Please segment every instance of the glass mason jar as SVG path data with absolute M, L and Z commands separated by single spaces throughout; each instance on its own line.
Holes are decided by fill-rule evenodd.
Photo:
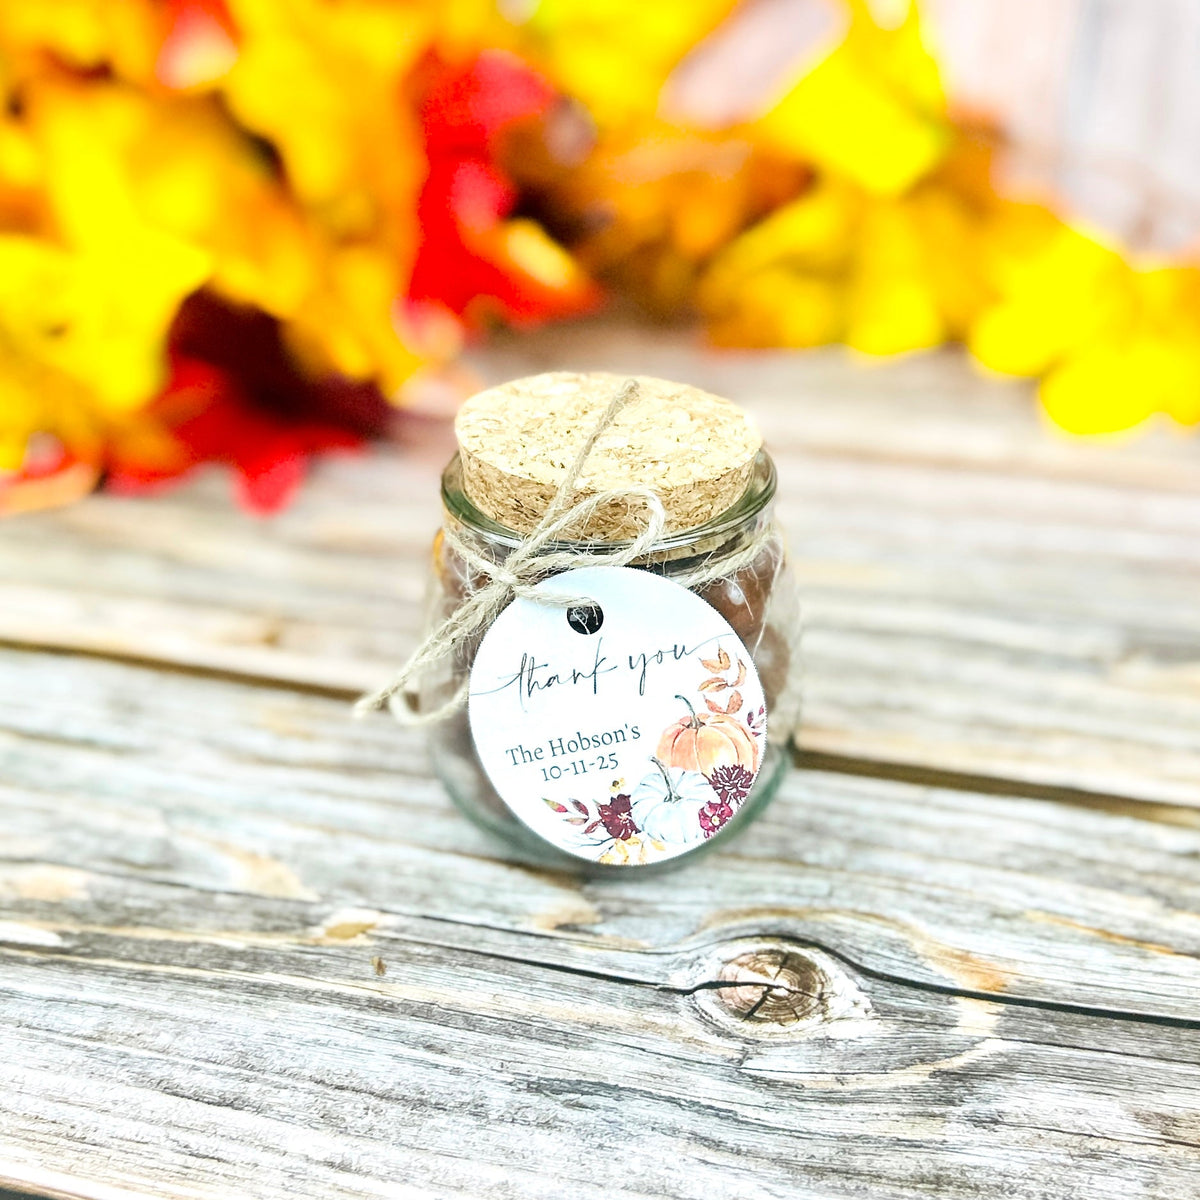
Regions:
M 761 547 L 749 562 L 692 589 L 724 617 L 753 658 L 767 704 L 767 742 L 762 765 L 750 793 L 721 833 L 678 857 L 640 869 L 659 870 L 688 861 L 746 825 L 772 798 L 790 761 L 799 708 L 799 604 L 794 579 L 787 566 L 783 539 L 774 522 L 775 467 L 768 453 L 759 450 L 746 491 L 728 510 L 699 526 L 667 535 L 644 556 L 629 565 L 675 579 L 687 576 L 703 566 L 707 575 L 755 543 Z M 468 817 L 535 862 L 592 873 L 623 871 L 627 867 L 585 862 L 546 841 L 521 822 L 494 789 L 476 752 L 465 706 L 430 727 L 430 746 L 435 771 L 454 801 Z M 475 506 L 464 490 L 459 455 L 454 456 L 442 476 L 444 523 L 484 558 L 501 564 L 522 539 L 521 535 L 495 522 Z M 439 532 L 434 541 L 427 599 L 426 629 L 443 620 L 487 581 L 470 568 Z M 436 668 L 426 672 L 406 703 L 417 712 L 429 712 L 445 703 L 463 687 L 486 629 L 479 631 Z M 565 542 L 556 547 L 585 555 L 589 549 L 610 552 L 617 543 Z

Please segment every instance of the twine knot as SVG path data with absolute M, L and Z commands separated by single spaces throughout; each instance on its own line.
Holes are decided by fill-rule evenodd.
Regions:
M 411 656 L 386 686 L 361 698 L 355 705 L 356 716 L 387 705 L 398 721 L 411 725 L 431 724 L 453 713 L 466 702 L 470 685 L 468 673 L 450 699 L 430 712 L 414 713 L 399 697 L 426 670 L 459 651 L 479 630 L 488 628 L 515 597 L 565 610 L 594 603 L 588 597 L 541 589 L 536 586 L 548 576 L 585 566 L 623 567 L 646 556 L 663 538 L 667 516 L 659 495 L 651 488 L 635 486 L 601 491 L 569 503 L 583 468 L 599 439 L 640 388 L 635 378 L 621 383 L 575 458 L 540 521 L 502 563 L 494 561 L 451 528 L 443 529 L 443 545 L 460 556 L 467 567 L 488 581 L 428 632 Z M 779 537 L 771 525 L 762 525 L 748 543 L 728 555 L 710 554 L 701 565 L 672 579 L 690 590 L 729 576 L 756 562 L 764 547 Z M 585 528 L 588 520 L 602 508 L 622 503 L 642 507 L 645 525 L 632 541 L 617 544 L 572 542 L 570 531 Z M 771 569 L 778 572 L 783 558 L 777 554 Z
M 603 490 L 569 505 L 581 471 L 599 439 L 625 405 L 638 393 L 639 384 L 630 378 L 619 387 L 579 451 L 538 524 L 502 562 L 492 560 L 449 527 L 443 531 L 443 545 L 458 554 L 468 568 L 488 579 L 486 584 L 466 598 L 457 609 L 428 632 L 409 659 L 386 686 L 361 698 L 354 707 L 357 715 L 388 705 L 397 719 L 408 724 L 428 724 L 449 715 L 465 702 L 468 684 L 466 679 L 451 699 L 433 711 L 417 714 L 396 701 L 399 695 L 429 667 L 452 654 L 482 628 L 486 628 L 513 599 L 518 597 L 549 606 L 567 608 L 591 604 L 589 597 L 539 590 L 536 585 L 547 576 L 585 565 L 624 566 L 646 554 L 662 538 L 667 518 L 660 497 L 651 488 L 637 487 Z M 644 525 L 634 540 L 605 549 L 592 545 L 570 549 L 563 546 L 568 530 L 582 528 L 597 511 L 616 503 L 642 506 L 645 516 Z

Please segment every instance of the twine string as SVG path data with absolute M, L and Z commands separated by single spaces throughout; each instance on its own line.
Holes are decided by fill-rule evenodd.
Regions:
M 398 721 L 410 725 L 432 724 L 455 712 L 466 702 L 470 678 L 465 677 L 453 695 L 437 708 L 421 713 L 412 711 L 403 700 L 403 693 L 428 669 L 450 657 L 482 629 L 487 628 L 515 597 L 543 605 L 567 609 L 593 603 L 588 597 L 536 588 L 546 577 L 582 566 L 624 566 L 646 555 L 663 537 L 667 514 L 655 490 L 636 486 L 600 491 L 569 504 L 581 472 L 599 440 L 626 404 L 638 393 L 638 381 L 627 378 L 617 390 L 577 454 L 537 525 L 502 562 L 493 561 L 448 526 L 443 532 L 443 546 L 455 552 L 471 570 L 488 580 L 427 633 L 410 657 L 385 686 L 360 698 L 355 706 L 356 716 L 387 706 Z M 562 546 L 569 528 L 583 527 L 596 512 L 616 503 L 643 508 L 644 526 L 633 540 L 604 549 L 591 545 Z M 752 562 L 775 535 L 770 528 L 760 529 L 750 543 L 731 556 L 716 556 L 674 581 L 689 589 L 734 574 Z

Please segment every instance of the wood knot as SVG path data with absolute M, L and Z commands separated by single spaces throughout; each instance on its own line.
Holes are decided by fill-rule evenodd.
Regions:
M 718 986 L 713 989 L 714 997 L 724 1010 L 736 1019 L 768 1025 L 787 1026 L 813 1015 L 820 1006 L 823 974 L 812 959 L 796 951 L 775 947 L 756 949 L 739 955 L 722 966 L 718 974 Z
M 860 1022 L 871 1017 L 871 1004 L 844 966 L 823 950 L 778 938 L 740 939 L 710 946 L 691 962 L 685 986 L 700 1012 L 709 1020 L 741 1038 L 805 1037 L 835 1022 Z

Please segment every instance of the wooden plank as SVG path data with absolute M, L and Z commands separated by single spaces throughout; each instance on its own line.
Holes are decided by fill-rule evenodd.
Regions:
M 716 354 L 681 336 L 583 325 L 493 346 L 477 362 L 488 379 L 565 365 L 644 370 L 703 384 L 741 399 L 754 410 L 780 462 L 782 511 L 806 602 L 807 703 L 802 745 L 858 769 L 906 768 L 1191 805 L 1200 804 L 1200 464 L 1195 442 L 1154 437 L 1119 447 L 1069 442 L 1040 428 L 1025 389 L 977 377 L 957 357 L 942 355 L 866 369 L 839 354 Z M 0 526 L 0 639 L 279 682 L 347 698 L 379 680 L 385 664 L 401 661 L 417 637 L 426 548 L 438 520 L 436 485 L 452 439 L 445 425 L 413 418 L 401 425 L 405 445 L 350 462 L 327 462 L 291 512 L 259 523 L 232 511 L 216 478 L 148 503 L 101 496 L 61 512 L 25 517 Z
M 1200 830 L 1101 811 L 816 772 L 795 772 L 751 839 L 667 876 L 588 881 L 512 862 L 454 811 L 423 769 L 420 735 L 380 719 L 353 723 L 338 699 L 74 656 L 3 651 L 0 663 L 0 1184 L 73 1197 L 653 1196 L 658 1197 L 1182 1197 L 1200 1188 Z
M 1200 882 L 1195 869 L 1200 832 L 1106 813 L 814 772 L 794 773 L 753 840 L 694 869 L 655 877 L 581 884 L 571 876 L 497 862 L 495 843 L 462 820 L 427 773 L 420 732 L 394 727 L 386 718 L 354 723 L 338 701 L 115 664 L 8 651 L 2 657 L 5 856 L 201 889 L 397 911 L 407 920 L 437 920 L 440 938 L 459 925 L 472 940 L 480 927 L 537 935 L 553 966 L 578 966 L 572 948 L 586 936 L 588 961 L 607 944 L 657 951 L 696 938 L 741 936 L 745 930 L 816 942 L 868 968 L 909 982 L 1042 1002 L 1117 1010 L 1148 1018 L 1200 1020 Z
M 1157 1029 L 1152 1043 L 1114 1023 L 905 991 L 883 980 L 862 980 L 812 951 L 792 952 L 819 996 L 817 1013 L 790 1026 L 733 1028 L 697 1002 L 708 994 L 496 962 L 477 952 L 431 954 L 411 942 L 395 949 L 387 976 L 373 977 L 362 948 L 289 943 L 180 945 L 178 941 L 90 934 L 64 938 L 63 945 L 6 955 L 4 1091 L 0 1179 L 90 1198 L 106 1187 L 152 1196 L 650 1196 L 1004 1196 L 1177 1197 L 1194 1194 L 1199 1181 L 1194 1037 Z

